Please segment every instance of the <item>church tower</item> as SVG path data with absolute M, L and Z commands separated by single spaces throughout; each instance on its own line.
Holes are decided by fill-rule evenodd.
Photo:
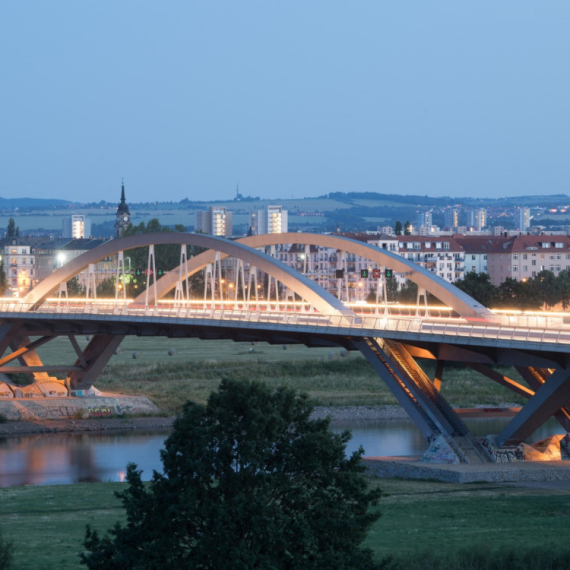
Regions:
M 117 208 L 115 227 L 115 238 L 120 238 L 125 229 L 130 223 L 130 213 L 128 205 L 126 204 L 125 197 L 124 181 L 122 181 L 121 201 Z

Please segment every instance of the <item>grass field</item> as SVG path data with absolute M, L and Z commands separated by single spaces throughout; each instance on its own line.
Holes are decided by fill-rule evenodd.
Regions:
M 379 486 L 387 495 L 380 500 L 381 518 L 375 523 L 365 543 L 380 559 L 393 554 L 397 559 L 426 552 L 452 552 L 466 546 L 473 549 L 489 547 L 507 549 L 513 547 L 520 550 L 566 544 L 563 538 L 570 529 L 570 492 L 538 490 L 488 484 L 456 485 L 447 483 L 369 479 L 370 485 Z M 116 521 L 123 520 L 123 511 L 112 491 L 124 488 L 122 483 L 90 483 L 65 486 L 9 488 L 0 490 L 0 523 L 6 537 L 15 543 L 15 561 L 19 570 L 68 570 L 80 568 L 78 554 L 81 549 L 86 523 L 103 532 Z
M 181 339 L 126 337 L 121 346 L 121 353 L 112 357 L 96 384 L 100 390 L 127 394 L 145 394 L 166 413 L 179 412 L 186 399 L 205 403 L 210 392 L 215 390 L 223 377 L 244 378 L 261 380 L 273 385 L 283 384 L 308 393 L 316 405 L 333 406 L 398 404 L 378 375 L 361 355 L 355 352 L 347 353 L 338 348 L 310 348 L 300 345 L 274 346 L 263 343 L 235 343 L 231 341 L 203 341 L 195 339 Z M 450 365 L 443 375 L 442 393 L 454 406 L 469 407 L 479 404 L 498 405 L 505 402 L 522 403 L 522 398 L 471 370 Z M 76 359 L 68 339 L 60 337 L 40 348 L 38 352 L 46 364 L 69 363 Z M 421 363 L 430 377 L 435 373 L 433 361 Z M 518 379 L 515 371 L 501 368 L 502 373 Z M 86 346 L 86 337 L 78 337 L 79 345 Z

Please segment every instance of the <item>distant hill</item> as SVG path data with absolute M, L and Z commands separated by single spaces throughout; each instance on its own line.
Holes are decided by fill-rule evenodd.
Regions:
M 63 208 L 72 203 L 66 200 L 54 199 L 28 198 L 25 197 L 21 198 L 6 198 L 0 197 L 0 209 L 12 209 L 16 208 L 21 209 L 38 209 L 59 208 Z

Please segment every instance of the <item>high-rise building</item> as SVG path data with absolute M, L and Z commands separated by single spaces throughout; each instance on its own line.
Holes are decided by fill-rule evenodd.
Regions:
M 453 228 L 457 228 L 459 225 L 459 211 L 454 208 L 446 208 L 444 212 L 444 226 L 449 229 Z
M 211 207 L 206 211 L 196 212 L 196 216 L 195 231 L 215 236 L 228 237 L 232 235 L 232 212 L 227 210 L 225 207 Z
M 255 235 L 277 233 L 287 233 L 288 229 L 288 211 L 277 205 L 270 205 L 263 209 L 250 213 L 250 224 L 251 232 Z
M 115 229 L 115 237 L 120 238 L 126 228 L 130 223 L 130 211 L 125 199 L 125 195 L 124 182 L 122 182 L 121 195 L 121 199 L 120 203 L 117 208 L 116 216 Z
M 432 216 L 432 211 L 426 211 L 417 214 L 417 221 L 416 225 L 419 232 L 419 228 L 423 226 L 427 227 L 431 227 L 433 225 Z
M 82 239 L 91 236 L 91 220 L 84 215 L 80 214 L 73 214 L 73 215 L 62 220 L 62 237 L 67 238 Z
M 518 229 L 521 231 L 527 231 L 530 227 L 530 209 L 526 207 L 519 207 L 518 210 Z
M 480 231 L 486 227 L 487 223 L 487 214 L 486 209 L 480 208 L 481 209 L 467 210 L 467 226 L 471 227 L 475 227 L 477 231 Z

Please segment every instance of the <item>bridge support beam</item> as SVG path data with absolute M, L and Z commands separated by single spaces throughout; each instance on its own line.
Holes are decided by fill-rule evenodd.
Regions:
M 504 445 L 517 445 L 526 439 L 547 420 L 570 400 L 570 370 L 558 369 L 536 390 L 535 394 L 509 424 L 497 437 L 497 443 L 500 447 Z
M 82 361 L 87 363 L 86 367 L 80 371 L 73 371 L 69 378 L 70 386 L 75 389 L 79 387 L 86 389 L 92 386 L 95 381 L 124 338 L 124 335 L 94 335 L 83 352 L 83 358 L 79 358 L 76 362 L 76 366 L 82 365 Z
M 379 375 L 411 419 L 425 437 L 429 438 L 437 431 L 437 427 L 427 414 L 425 414 L 412 394 L 406 389 L 404 384 L 400 378 L 387 365 L 379 355 L 382 351 L 376 342 L 367 342 L 364 340 L 359 340 L 354 343 L 356 347 L 365 357 L 370 363 Z
M 485 376 L 499 384 L 528 399 L 534 396 L 535 392 L 519 383 L 497 372 L 491 368 L 483 364 L 475 363 L 466 363 L 469 367 Z
M 529 385 L 535 391 L 546 382 L 551 375 L 551 373 L 544 369 L 530 368 L 516 367 L 517 370 Z M 554 415 L 555 418 L 566 431 L 570 433 L 570 406 L 567 402 L 566 405 L 560 408 Z
M 356 341 L 356 346 L 373 366 L 413 421 L 427 439 L 438 433 L 450 437 L 467 435 L 468 429 L 462 421 L 402 345 L 392 341 L 368 338 L 361 341 Z

